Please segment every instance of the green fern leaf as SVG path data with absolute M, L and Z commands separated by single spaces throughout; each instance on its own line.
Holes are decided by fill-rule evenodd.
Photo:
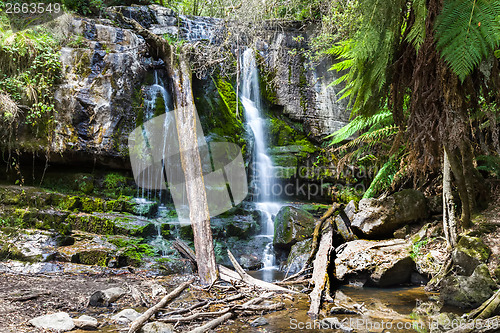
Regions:
M 435 29 L 436 33 L 437 47 L 441 54 L 452 70 L 463 81 L 482 60 L 482 59 L 488 55 L 499 45 L 500 37 L 500 24 L 498 20 L 500 13 L 500 0 L 449 0 L 445 2 L 442 12 L 438 16 Z

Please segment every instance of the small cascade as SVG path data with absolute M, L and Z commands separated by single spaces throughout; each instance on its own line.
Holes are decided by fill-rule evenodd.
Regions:
M 279 211 L 281 204 L 274 200 L 272 190 L 275 183 L 273 175 L 273 165 L 271 160 L 267 153 L 266 137 L 264 121 L 261 117 L 260 89 L 259 84 L 258 70 L 256 65 L 254 51 L 248 48 L 243 54 L 242 65 L 242 87 L 240 97 L 245 111 L 246 121 L 253 133 L 255 138 L 255 150 L 252 182 L 257 211 L 261 211 L 263 222 L 262 234 L 258 236 L 270 239 L 264 250 L 263 270 L 273 270 L 279 268 L 276 266 L 273 246 L 274 230 L 273 218 Z
M 167 90 L 166 90 L 164 82 L 160 78 L 157 70 L 154 71 L 154 83 L 146 89 L 144 103 L 144 123 L 157 115 L 161 110 L 161 113 L 169 111 L 170 96 Z M 157 232 L 155 238 L 149 243 L 158 249 L 161 256 L 166 256 L 167 244 L 162 235 L 161 230 L 162 224 L 165 222 L 162 216 L 166 215 L 167 208 L 162 204 L 161 191 L 159 191 L 159 197 L 160 205 L 158 208 L 157 218 L 152 220 L 156 228 Z M 152 203 L 152 200 L 156 198 L 156 192 L 148 190 L 144 188 L 139 188 L 137 196 L 139 197 L 134 200 L 140 205 L 148 205 Z M 161 178 L 151 172 L 146 172 L 141 175 L 144 179 L 143 183 L 151 184 L 155 184 L 154 188 L 160 188 L 158 182 L 161 182 Z M 163 126 L 164 138 L 171 124 L 167 120 L 172 119 L 166 116 L 166 120 Z M 163 146 L 163 152 L 165 153 L 167 147 Z M 146 132 L 144 137 L 149 137 Z

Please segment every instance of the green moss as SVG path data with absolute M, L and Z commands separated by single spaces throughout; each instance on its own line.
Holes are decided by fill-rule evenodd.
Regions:
M 16 246 L 10 243 L 6 242 L 0 241 L 0 260 L 7 260 L 9 259 L 13 260 L 28 261 L 30 260 L 24 255 L 21 252 Z
M 132 263 L 134 266 L 138 266 L 141 262 L 144 257 L 154 257 L 157 253 L 157 249 L 154 247 L 146 243 L 145 242 L 144 238 L 139 238 L 116 236 L 111 236 L 113 237 L 108 237 L 108 241 L 118 247 L 121 256 L 126 256 L 128 262 Z
M 463 235 L 460 239 L 457 245 L 457 249 L 465 253 L 471 257 L 479 260 L 485 262 L 488 260 L 491 254 L 491 250 L 483 241 L 483 240 L 477 237 L 471 237 L 467 235 Z
M 85 197 L 80 199 L 81 201 L 81 210 L 84 212 L 88 213 L 99 212 L 104 212 L 105 201 L 99 198 Z
M 79 213 L 81 214 L 72 214 L 67 217 L 67 221 L 72 229 L 78 230 L 105 235 L 109 235 L 114 234 L 115 230 L 115 224 L 109 218 Z
M 77 254 L 76 258 L 72 259 L 78 263 L 88 265 L 96 265 L 106 267 L 109 260 L 108 254 L 106 251 L 94 250 L 90 250 L 81 252 Z
M 64 210 L 71 210 L 69 211 L 75 210 L 81 207 L 81 201 L 80 197 L 76 196 L 65 196 L 63 197 L 62 197 L 59 203 L 59 208 L 63 209 Z
M 75 73 L 79 76 L 83 77 L 87 77 L 92 71 L 90 64 L 91 65 L 90 53 L 86 50 L 85 50 L 80 57 L 76 57 L 75 60 L 74 66 L 75 70 Z
M 277 68 L 270 69 L 265 65 L 265 61 L 263 57 L 257 52 L 256 54 L 256 58 L 259 65 L 260 73 L 259 78 L 262 97 L 268 102 L 272 104 L 278 104 L 277 98 L 277 94 L 275 82 L 277 73 Z M 292 74 L 289 72 L 289 76 Z
M 159 93 L 158 92 L 155 101 L 155 106 L 154 117 L 158 116 L 165 113 L 166 111 L 165 102 L 162 95 Z

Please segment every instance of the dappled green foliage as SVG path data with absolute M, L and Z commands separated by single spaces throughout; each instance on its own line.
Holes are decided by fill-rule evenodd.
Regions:
M 32 127 L 39 132 L 48 133 L 51 125 L 51 118 L 54 111 L 53 90 L 60 74 L 59 43 L 50 32 L 41 27 L 14 32 L 11 28 L 7 19 L 2 17 L 0 29 L 0 98 L 3 102 L 0 106 L 0 117 L 5 127 L 9 128 L 9 134 L 13 129 L 15 122 L 21 121 Z

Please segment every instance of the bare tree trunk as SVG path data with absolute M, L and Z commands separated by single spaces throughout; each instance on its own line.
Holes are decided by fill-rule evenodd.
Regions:
M 215 257 L 208 204 L 206 194 L 198 142 L 196 122 L 197 118 L 196 109 L 192 93 L 191 72 L 184 55 L 180 54 L 178 66 L 171 66 L 171 76 L 174 80 L 173 88 L 175 104 L 174 112 L 176 121 L 182 167 L 186 181 L 186 192 L 189 204 L 190 218 L 193 231 L 198 273 L 202 284 L 209 285 L 218 279 L 218 272 Z
M 451 169 L 455 178 L 456 183 L 459 194 L 462 207 L 461 220 L 461 224 L 463 228 L 469 228 L 470 226 L 471 209 L 470 205 L 469 194 L 467 188 L 467 184 L 465 178 L 464 169 L 462 163 L 461 155 L 459 149 L 449 149 L 449 147 L 445 147 Z
M 457 239 L 457 226 L 455 210 L 452 193 L 451 184 L 451 169 L 449 159 L 445 149 L 442 150 L 444 155 L 443 160 L 443 228 L 446 240 L 450 248 L 456 247 Z

